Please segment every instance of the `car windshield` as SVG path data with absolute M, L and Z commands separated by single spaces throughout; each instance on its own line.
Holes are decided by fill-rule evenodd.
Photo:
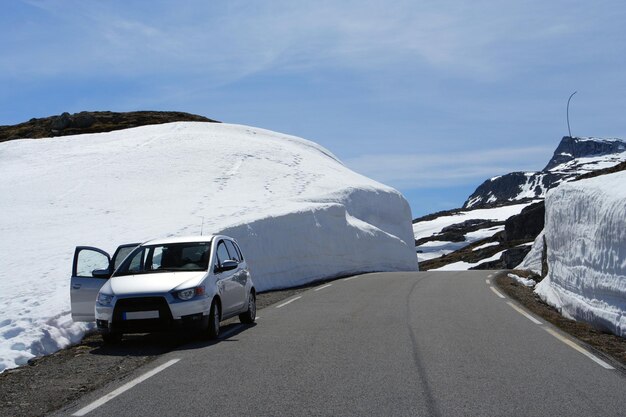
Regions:
M 194 242 L 192 243 L 177 243 L 158 245 L 151 245 L 141 246 L 134 250 L 123 262 L 112 276 L 132 275 L 137 274 L 166 272 L 189 271 L 206 271 L 208 267 L 210 248 L 210 242 Z

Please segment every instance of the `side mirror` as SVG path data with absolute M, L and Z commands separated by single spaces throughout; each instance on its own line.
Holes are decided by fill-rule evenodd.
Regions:
M 223 272 L 232 270 L 237 268 L 238 267 L 238 263 L 236 261 L 232 260 L 227 260 L 223 262 L 222 262 L 221 266 L 215 268 L 215 272 L 220 273 L 218 272 Z
M 110 278 L 112 274 L 110 270 L 108 268 L 106 269 L 97 269 L 92 271 L 92 276 L 95 278 L 106 279 Z

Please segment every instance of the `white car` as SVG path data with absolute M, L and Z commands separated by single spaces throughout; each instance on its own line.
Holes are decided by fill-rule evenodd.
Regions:
M 96 321 L 97 327 L 105 342 L 119 341 L 124 333 L 140 333 L 185 328 L 201 329 L 210 338 L 217 338 L 221 321 L 237 315 L 243 323 L 254 323 L 256 316 L 256 292 L 244 257 L 237 243 L 229 236 L 204 236 L 169 238 L 119 246 L 112 258 L 104 251 L 95 247 L 79 246 L 75 251 L 71 281 L 71 299 L 72 317 L 74 321 Z

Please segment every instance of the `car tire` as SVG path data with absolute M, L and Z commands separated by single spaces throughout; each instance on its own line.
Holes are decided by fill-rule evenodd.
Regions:
M 256 316 L 256 298 L 255 293 L 251 291 L 248 298 L 248 307 L 247 311 L 239 315 L 240 321 L 245 324 L 251 324 L 255 322 Z
M 220 311 L 219 304 L 213 299 L 209 316 L 209 321 L 207 329 L 207 337 L 210 339 L 215 339 L 219 336 L 220 322 Z
M 122 338 L 122 334 L 118 332 L 111 332 L 107 333 L 103 333 L 102 335 L 102 339 L 105 344 L 117 344 L 121 342 Z

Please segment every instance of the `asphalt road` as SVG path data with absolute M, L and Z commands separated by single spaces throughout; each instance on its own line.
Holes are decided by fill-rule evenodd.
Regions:
M 626 376 L 619 370 L 607 369 L 554 336 L 552 327 L 545 323 L 536 324 L 516 310 L 490 288 L 487 271 L 465 272 L 380 273 L 364 275 L 336 281 L 304 292 L 287 304 L 280 303 L 258 311 L 259 320 L 255 326 L 233 325 L 223 329 L 227 334 L 217 343 L 195 343 L 166 355 L 122 381 L 90 394 L 57 415 L 118 416 L 359 416 L 626 416 Z M 113 394 L 118 395 L 99 406 L 89 404 L 106 399 Z

